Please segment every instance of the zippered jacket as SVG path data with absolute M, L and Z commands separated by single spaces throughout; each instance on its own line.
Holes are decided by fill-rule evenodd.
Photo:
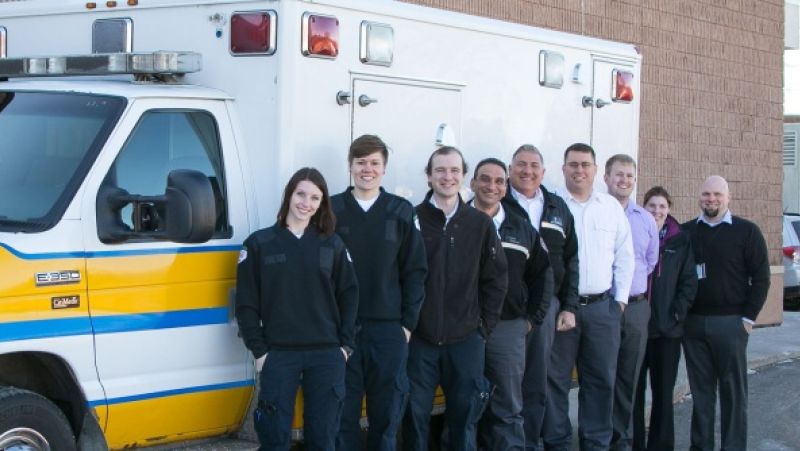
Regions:
M 696 274 L 694 254 L 688 233 L 680 231 L 680 226 L 672 216 L 667 216 L 665 227 L 677 228 L 675 236 L 666 238 L 666 243 L 661 246 L 658 263 L 650 277 L 650 292 L 651 314 L 649 325 L 649 338 L 664 337 L 676 338 L 683 336 L 683 323 L 695 297 L 698 283 Z
M 546 248 L 553 273 L 553 280 L 554 292 L 560 303 L 560 311 L 577 312 L 578 304 L 579 265 L 578 260 L 578 243 L 574 225 L 574 219 L 568 207 L 562 198 L 540 186 L 543 195 L 544 205 L 539 223 L 539 233 L 543 240 Z M 527 213 L 514 198 L 509 184 L 503 203 L 504 208 L 529 220 Z
M 460 342 L 479 328 L 484 338 L 488 337 L 499 319 L 507 289 L 507 265 L 493 221 L 485 214 L 468 206 L 460 199 L 454 216 L 447 222 L 443 211 L 429 203 L 433 191 L 429 191 L 424 200 L 416 209 L 428 261 L 428 272 L 425 285 L 426 293 L 415 335 L 433 344 L 442 345 Z

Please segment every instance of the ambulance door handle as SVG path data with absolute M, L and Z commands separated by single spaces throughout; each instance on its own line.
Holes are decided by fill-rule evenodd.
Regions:
M 588 96 L 583 96 L 581 101 L 584 108 L 591 107 L 594 105 L 594 100 L 592 97 Z
M 376 99 L 371 98 L 368 96 L 363 94 L 359 96 L 358 101 L 360 106 L 365 107 L 373 103 L 375 103 L 379 101 Z
M 597 99 L 595 102 L 595 106 L 599 109 L 604 107 L 605 106 L 610 104 L 610 102 L 602 100 L 603 99 Z
M 351 97 L 352 97 L 351 93 L 346 91 L 341 90 L 337 92 L 336 96 L 336 100 L 338 105 L 343 105 L 350 104 L 351 102 Z

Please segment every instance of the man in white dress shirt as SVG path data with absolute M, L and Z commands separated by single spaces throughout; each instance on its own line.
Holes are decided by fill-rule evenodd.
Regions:
M 546 449 L 571 450 L 572 426 L 569 419 L 569 394 L 571 370 L 577 364 L 580 389 L 579 396 L 578 434 L 582 450 L 608 450 L 612 436 L 612 416 L 614 388 L 622 313 L 627 303 L 634 270 L 634 256 L 629 222 L 619 202 L 609 195 L 593 188 L 597 168 L 594 149 L 587 144 L 577 143 L 566 148 L 562 170 L 567 188 L 557 192 L 565 201 L 574 218 L 578 244 L 579 278 L 579 305 L 574 330 L 556 332 L 548 375 L 549 393 L 543 430 L 543 437 Z

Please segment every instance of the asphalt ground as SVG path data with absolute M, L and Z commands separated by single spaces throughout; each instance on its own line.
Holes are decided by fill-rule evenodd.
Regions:
M 749 420 L 748 431 L 750 435 L 749 450 L 800 450 L 800 366 L 800 312 L 788 312 L 784 313 L 782 326 L 753 329 L 748 346 L 748 365 L 750 369 L 749 390 Z M 682 358 L 675 390 L 676 410 L 676 449 L 688 449 L 691 408 L 691 400 L 684 362 Z M 209 440 L 179 443 L 145 448 L 157 451 L 173 450 L 192 451 L 244 451 L 257 450 L 258 445 L 252 441 L 235 438 L 222 438 Z M 573 389 L 570 398 L 570 413 L 575 433 L 577 433 L 577 389 Z M 574 444 L 577 450 L 577 439 Z M 790 434 L 796 430 L 795 436 Z

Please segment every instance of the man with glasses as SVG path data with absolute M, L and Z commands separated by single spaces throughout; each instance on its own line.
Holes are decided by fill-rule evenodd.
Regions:
M 579 306 L 574 330 L 556 332 L 548 373 L 549 395 L 545 417 L 543 435 L 546 449 L 571 450 L 572 426 L 569 419 L 569 395 L 572 367 L 577 364 L 580 389 L 579 394 L 578 434 L 581 450 L 608 450 L 611 442 L 613 398 L 622 313 L 627 304 L 634 271 L 634 257 L 629 222 L 619 202 L 609 195 L 593 188 L 597 169 L 594 149 L 587 144 L 577 143 L 566 148 L 562 170 L 567 188 L 559 191 L 573 215 L 578 239 L 579 267 Z
M 486 376 L 495 388 L 488 407 L 480 422 L 478 439 L 480 449 L 501 451 L 524 450 L 525 446 L 522 412 L 522 382 L 525 369 L 526 345 L 527 334 L 534 328 L 539 328 L 547 312 L 552 296 L 552 272 L 546 251 L 542 246 L 540 236 L 528 221 L 527 216 L 505 207 L 503 203 L 514 202 L 505 199 L 507 185 L 507 171 L 504 163 L 494 158 L 487 158 L 477 164 L 470 186 L 475 195 L 471 205 L 491 217 L 498 231 L 508 265 L 508 289 L 500 319 L 486 344 Z

